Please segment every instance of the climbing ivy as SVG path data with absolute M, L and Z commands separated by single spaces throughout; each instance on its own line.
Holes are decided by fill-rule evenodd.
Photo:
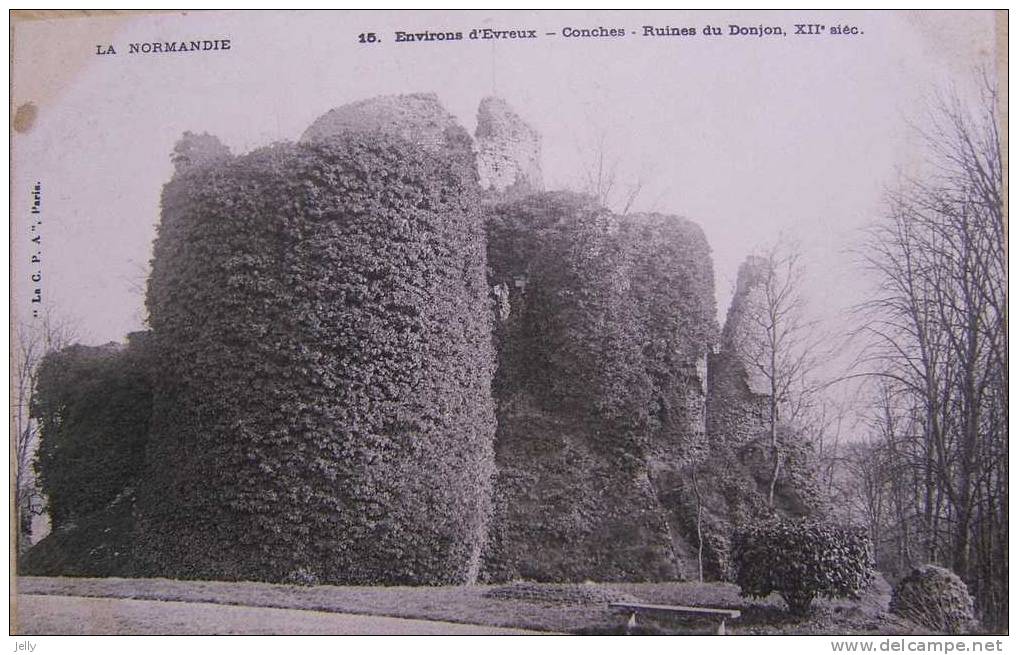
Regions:
M 677 217 L 657 215 L 616 216 L 582 195 L 552 191 L 490 204 L 487 214 L 489 282 L 508 301 L 496 331 L 498 366 L 494 387 L 498 404 L 498 466 L 496 530 L 486 558 L 488 574 L 495 579 L 521 574 L 548 579 L 658 579 L 676 576 L 664 514 L 648 476 L 652 458 L 677 465 L 696 458 L 704 446 L 702 424 L 703 368 L 697 366 L 716 334 L 712 268 L 707 243 L 697 225 Z M 562 484 L 569 474 L 560 470 L 576 462 L 591 474 L 591 483 Z
M 145 445 L 148 437 L 152 395 L 144 333 L 134 333 L 128 346 L 113 344 L 101 347 L 71 346 L 47 355 L 40 364 L 32 409 L 33 416 L 38 419 L 40 439 L 34 467 L 47 500 L 50 519 L 54 527 L 60 527 L 84 518 L 102 509 L 134 481 L 142 468 Z
M 166 186 L 147 299 L 154 339 L 156 377 L 147 475 L 138 497 L 138 533 L 144 571 L 175 576 L 283 580 L 299 575 L 328 583 L 462 583 L 475 575 L 489 515 L 494 420 L 490 386 L 493 364 L 483 236 L 476 209 L 474 172 L 460 158 L 427 152 L 406 140 L 380 133 L 348 133 L 316 143 L 278 144 L 245 156 L 181 170 Z

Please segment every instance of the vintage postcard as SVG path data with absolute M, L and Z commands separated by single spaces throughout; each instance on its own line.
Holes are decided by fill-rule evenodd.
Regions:
M 11 12 L 11 631 L 14 650 L 33 651 L 46 635 L 311 634 L 834 635 L 829 647 L 928 650 L 947 636 L 971 650 L 999 650 L 1008 629 L 1008 436 L 1006 223 L 1007 11 L 281 11 Z

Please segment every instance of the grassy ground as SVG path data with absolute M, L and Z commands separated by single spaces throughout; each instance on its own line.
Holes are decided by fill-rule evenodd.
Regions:
M 189 602 L 155 601 L 131 599 L 41 595 L 21 595 L 18 599 L 14 632 L 19 635 L 542 635 L 547 633 L 499 627 L 355 614 Z
M 485 597 L 488 586 L 434 587 L 376 587 L 322 586 L 306 587 L 247 582 L 241 583 L 155 579 L 22 577 L 18 581 L 18 593 L 187 601 L 258 607 L 288 608 L 424 619 L 580 634 L 623 634 L 626 617 L 608 609 L 606 605 L 563 604 L 530 600 L 506 600 Z M 651 603 L 735 608 L 742 610 L 742 617 L 729 623 L 729 634 L 917 634 L 925 631 L 910 623 L 886 613 L 886 589 L 877 589 L 858 601 L 817 601 L 815 614 L 806 621 L 789 618 L 780 599 L 774 597 L 761 600 L 742 599 L 734 585 L 718 583 L 614 583 L 601 586 L 622 591 Z M 652 633 L 707 634 L 715 632 L 718 622 L 694 620 L 666 624 L 642 621 L 644 631 Z

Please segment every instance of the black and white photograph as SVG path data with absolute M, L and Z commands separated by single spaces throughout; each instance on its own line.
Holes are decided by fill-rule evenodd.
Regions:
M 1007 10 L 594 10 L 10 11 L 10 653 L 55 652 L 47 635 L 518 635 L 736 637 L 743 650 L 767 642 L 779 652 L 1004 650 L 1009 630 L 1008 465 Z

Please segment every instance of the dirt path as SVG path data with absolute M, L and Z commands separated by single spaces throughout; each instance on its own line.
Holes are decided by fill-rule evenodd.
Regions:
M 255 635 L 276 634 L 299 635 L 487 635 L 544 634 L 524 630 L 423 620 L 299 610 L 236 606 L 202 603 L 21 594 L 17 598 L 17 633 L 25 635 L 144 634 L 238 634 Z

